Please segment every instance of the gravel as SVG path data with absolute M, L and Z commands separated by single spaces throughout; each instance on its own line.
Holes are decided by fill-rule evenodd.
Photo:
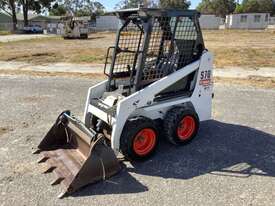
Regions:
M 60 200 L 56 198 L 62 188 L 58 186 L 53 187 L 49 184 L 54 178 L 53 174 L 41 175 L 45 167 L 36 163 L 38 156 L 31 154 L 55 120 L 58 114 L 64 110 L 69 109 L 77 116 L 81 116 L 84 107 L 87 89 L 99 80 L 93 79 L 62 78 L 15 76 L 0 76 L 0 200 L 0 206 L 17 205 L 44 205 L 165 205 L 274 205 L 275 199 L 275 90 L 256 89 L 252 87 L 216 84 L 213 111 L 213 120 L 202 123 L 198 136 L 192 143 L 182 147 L 175 147 L 161 140 L 160 146 L 155 156 L 143 163 L 124 163 L 124 169 L 116 176 L 104 182 L 89 186 L 70 197 Z

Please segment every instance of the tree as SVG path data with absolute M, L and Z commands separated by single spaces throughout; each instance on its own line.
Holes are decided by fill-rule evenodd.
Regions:
M 202 2 L 198 5 L 197 10 L 204 14 L 214 14 L 217 16 L 219 16 L 224 18 L 227 17 L 225 16 L 234 12 L 236 7 L 236 3 L 235 0 L 202 0 Z
M 133 8 L 137 8 L 141 5 L 148 8 L 152 7 L 169 8 L 179 8 L 186 9 L 190 6 L 190 2 L 186 0 L 158 0 L 160 1 L 152 0 L 121 0 L 116 6 L 116 8 L 122 9 Z
M 40 13 L 46 10 L 51 8 L 52 4 L 55 0 L 18 0 L 18 4 L 21 6 L 22 6 L 23 15 L 24 19 L 24 26 L 28 26 L 28 14 L 29 10 L 35 11 L 35 12 L 39 14 Z
M 76 16 L 88 16 L 103 15 L 104 13 L 105 7 L 99 2 L 87 1 L 82 7 L 81 9 L 80 7 L 80 10 L 76 12 Z
M 214 12 L 213 4 L 212 4 L 211 0 L 203 0 L 202 3 L 201 1 L 197 7 L 197 10 L 204 14 L 213 14 Z
M 191 3 L 189 1 L 185 0 L 160 0 L 160 7 L 163 8 L 168 8 L 185 9 L 189 8 L 189 7 Z
M 213 12 L 212 4 L 210 0 L 202 0 L 198 5 L 196 8 L 196 10 L 197 10 L 202 13 L 204 14 L 208 14 L 212 12 Z
M 105 12 L 105 7 L 99 2 L 94 2 L 94 8 L 93 13 L 95 13 L 97 15 L 103 15 Z
M 240 4 L 238 4 L 235 10 L 235 13 L 252 13 L 256 12 L 265 13 L 269 13 L 274 14 L 275 12 L 275 8 L 272 4 L 272 0 L 242 0 L 244 1 Z M 275 7 L 275 2 L 274 1 L 274 5 Z
M 234 13 L 243 13 L 243 8 L 242 4 L 237 4 L 235 9 Z
M 213 3 L 213 8 L 215 12 L 215 15 L 225 18 L 226 16 L 227 15 L 233 13 L 236 7 L 236 3 L 235 0 L 213 0 L 214 4 Z
M 12 17 L 13 26 L 13 30 L 14 32 L 17 28 L 17 22 L 16 9 L 16 5 L 15 0 L 0 0 L 0 10 L 1 10 L 8 14 L 8 15 Z
M 23 14 L 24 22 L 24 26 L 28 26 L 28 15 L 30 0 L 19 0 L 19 4 L 22 6 Z
M 105 9 L 105 8 L 100 2 L 93 0 L 65 0 L 64 2 L 64 6 L 68 12 L 69 11 L 72 15 L 79 16 L 89 16 L 100 15 L 104 13 Z
M 119 2 L 116 6 L 117 9 L 124 9 L 133 8 L 137 8 L 141 5 L 144 5 L 145 2 L 147 5 L 147 1 L 141 0 L 123 0 Z
M 258 12 L 263 13 L 272 13 L 273 11 L 273 9 L 272 0 L 243 0 L 242 4 L 241 5 L 242 8 L 241 13 L 243 12 L 246 13 Z
M 64 5 L 60 5 L 56 4 L 49 10 L 49 15 L 54 16 L 62 16 L 66 15 L 67 11 Z

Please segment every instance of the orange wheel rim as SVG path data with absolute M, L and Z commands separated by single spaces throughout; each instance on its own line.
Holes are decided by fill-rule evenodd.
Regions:
M 194 118 L 191 116 L 185 116 L 180 122 L 178 127 L 177 129 L 177 133 L 178 137 L 182 140 L 187 140 L 192 137 L 193 134 L 195 130 L 195 126 L 196 124 Z
M 154 148 L 156 143 L 156 133 L 153 129 L 147 128 L 145 128 L 138 132 L 139 133 L 135 136 L 133 144 L 133 148 L 136 154 L 142 156 L 149 154 Z

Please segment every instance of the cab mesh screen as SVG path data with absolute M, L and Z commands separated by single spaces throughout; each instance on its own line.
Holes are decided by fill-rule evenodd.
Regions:
M 116 77 L 129 77 L 131 73 L 132 74 L 135 74 L 136 65 L 139 52 L 142 47 L 143 40 L 144 36 L 142 25 L 137 19 L 129 21 L 126 25 L 125 24 L 120 33 L 118 45 L 118 49 L 116 52 L 116 57 L 113 70 L 113 76 Z
M 190 18 L 186 17 L 157 17 L 154 19 L 153 26 L 149 46 L 149 48 L 147 52 L 145 65 L 143 70 L 142 79 L 142 83 L 145 84 L 150 83 L 159 79 L 179 69 L 192 62 L 194 54 L 195 45 L 197 37 L 197 33 L 196 28 L 193 22 Z

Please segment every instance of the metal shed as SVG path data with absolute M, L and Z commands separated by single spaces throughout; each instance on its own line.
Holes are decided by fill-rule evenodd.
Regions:
M 202 29 L 219 29 L 219 26 L 222 24 L 223 20 L 221 17 L 217 17 L 216 15 L 207 14 L 203 14 L 199 19 L 200 25 Z
M 96 30 L 99 31 L 109 31 L 107 30 L 111 31 L 115 31 L 117 30 L 120 23 L 120 20 L 116 17 L 118 16 L 110 15 L 108 16 L 97 16 L 96 19 Z

